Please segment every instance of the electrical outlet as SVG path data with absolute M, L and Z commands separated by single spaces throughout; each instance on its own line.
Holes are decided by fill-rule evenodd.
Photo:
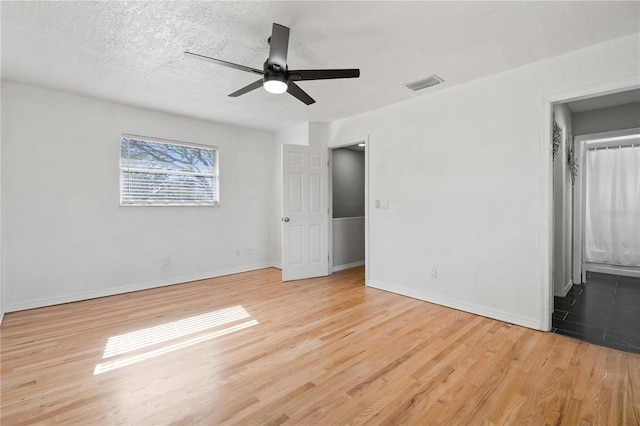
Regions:
M 248 248 L 247 250 L 247 254 L 250 255 L 254 255 L 255 253 L 254 248 Z
M 435 267 L 434 266 L 431 270 L 431 272 L 430 277 L 433 278 L 437 278 L 437 268 Z
M 240 248 L 236 248 L 235 251 L 235 256 L 241 256 L 241 250 Z

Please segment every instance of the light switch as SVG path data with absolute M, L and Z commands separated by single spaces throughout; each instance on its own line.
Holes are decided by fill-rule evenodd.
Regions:
M 381 200 L 380 203 L 380 208 L 383 209 L 388 209 L 389 207 L 389 201 L 387 200 Z

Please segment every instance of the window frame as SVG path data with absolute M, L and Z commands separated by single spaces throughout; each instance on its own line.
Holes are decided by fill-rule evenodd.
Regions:
M 120 151 L 118 156 L 119 184 L 119 206 L 125 207 L 220 207 L 219 169 L 220 159 L 220 151 L 218 147 L 214 146 L 174 140 L 154 137 L 137 135 L 126 133 L 121 133 L 118 146 Z M 201 203 L 195 202 L 172 202 L 166 201 L 148 202 L 142 201 L 124 202 L 123 179 L 127 169 L 122 166 L 122 150 L 121 146 L 123 138 L 128 138 L 167 145 L 172 145 L 204 150 L 213 151 L 214 163 L 213 167 L 214 171 L 212 177 L 215 190 L 212 202 L 205 202 Z M 206 173 L 198 173 L 190 172 L 184 173 L 177 171 L 168 171 L 177 174 L 203 176 L 210 176 Z M 167 170 L 161 169 L 149 169 L 148 173 L 169 174 Z

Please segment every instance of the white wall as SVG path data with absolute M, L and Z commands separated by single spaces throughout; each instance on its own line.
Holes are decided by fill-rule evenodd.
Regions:
M 332 123 L 329 129 L 329 144 L 334 147 L 346 140 L 362 140 L 369 134 L 369 256 L 368 263 L 369 285 L 533 328 L 547 328 L 550 317 L 549 309 L 551 242 L 551 152 L 545 124 L 549 110 L 545 99 L 556 94 L 613 81 L 640 77 L 638 34 L 629 36 L 467 83 L 417 97 L 412 100 Z M 389 200 L 389 209 L 376 209 L 370 204 L 376 199 Z M 437 278 L 430 278 L 431 267 L 437 267 Z
M 2 136 L 0 131 L 0 324 L 2 323 L 4 316 L 4 305 L 2 299 L 2 261 L 1 263 L 2 255 L 2 191 Z M 3 126 L 2 118 L 2 86 L 0 83 L 0 128 L 4 127 Z M 1 30 L 0 33 L 0 47 L 1 45 Z M 1 55 L 0 56 L 0 70 L 1 68 Z M 0 19 L 1 17 L 1 12 L 0 13 Z
M 574 135 L 581 135 L 640 127 L 640 103 L 629 104 L 576 113 L 573 116 Z
M 170 115 L 3 81 L 2 100 L 2 282 L 4 307 L 9 311 L 185 281 L 269 266 L 272 262 L 271 253 L 274 169 L 269 159 L 273 158 L 275 145 L 271 134 Z M 119 207 L 119 136 L 120 132 L 219 146 L 221 207 Z M 246 254 L 253 247 L 255 255 Z
M 1 263 L 2 255 L 2 195 L 2 136 L 0 131 L 0 325 L 4 317 L 4 305 L 2 299 L 2 261 Z M 2 128 L 3 123 L 1 118 L 2 116 L 2 86 L 0 83 L 0 128 Z
M 309 145 L 309 131 L 310 123 L 306 122 L 296 126 L 282 130 L 276 133 L 275 138 L 276 142 L 281 145 L 283 144 L 302 145 Z
M 271 211 L 272 220 L 271 225 L 271 252 L 274 266 L 281 269 L 282 267 L 282 242 L 283 222 L 282 224 L 283 198 L 282 194 L 283 186 L 283 170 L 282 143 L 276 139 L 272 144 L 273 148 L 272 164 L 275 169 L 274 176 L 276 177 L 272 183 L 272 191 L 273 197 Z
M 571 276 L 572 258 L 572 205 L 573 189 L 568 163 L 567 140 L 572 134 L 572 113 L 565 103 L 554 107 L 555 119 L 559 126 L 563 130 L 561 143 L 556 157 L 553 164 L 554 232 L 553 278 L 554 296 L 565 297 L 572 284 Z

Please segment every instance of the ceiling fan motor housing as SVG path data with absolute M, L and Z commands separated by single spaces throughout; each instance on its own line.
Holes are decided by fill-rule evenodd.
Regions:
M 277 64 L 270 64 L 266 60 L 263 65 L 264 74 L 265 78 L 268 76 L 274 77 L 272 78 L 280 77 L 285 80 L 287 79 L 288 66 L 283 69 Z

